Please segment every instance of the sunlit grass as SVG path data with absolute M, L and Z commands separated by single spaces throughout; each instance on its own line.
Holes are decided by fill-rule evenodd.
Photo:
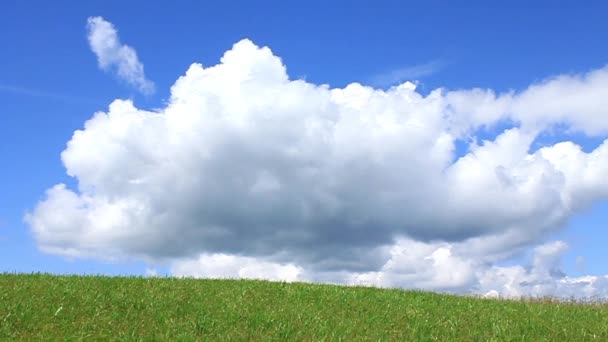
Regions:
M 454 296 L 431 293 L 370 288 L 242 280 L 204 280 L 165 278 L 28 275 L 0 274 L 0 340 L 96 340 L 100 339 L 145 340 L 322 340 L 471 341 L 574 341 L 588 340 L 608 341 L 608 304 L 593 305 L 546 300 L 507 301 Z

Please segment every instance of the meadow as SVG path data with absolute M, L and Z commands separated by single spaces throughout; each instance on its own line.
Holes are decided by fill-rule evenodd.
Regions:
M 553 300 L 510 300 L 488 299 L 404 290 L 248 280 L 121 277 L 87 276 L 57 276 L 42 274 L 0 274 L 0 340 L 177 340 L 181 341 L 212 340 L 280 341 L 293 340 L 320 341 L 549 341 L 608 341 L 608 304 L 564 302 Z

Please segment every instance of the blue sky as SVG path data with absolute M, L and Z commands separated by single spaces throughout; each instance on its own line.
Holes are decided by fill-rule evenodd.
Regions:
M 425 96 L 438 87 L 448 90 L 491 89 L 497 94 L 524 92 L 529 86 L 559 75 L 579 75 L 603 68 L 608 63 L 608 23 L 605 19 L 608 4 L 600 1 L 580 2 L 511 2 L 498 5 L 472 1 L 465 5 L 436 1 L 422 2 L 310 1 L 291 4 L 283 1 L 242 2 L 190 1 L 157 2 L 129 1 L 50 2 L 9 0 L 0 4 L 0 42 L 3 47 L 0 57 L 0 233 L 0 271 L 70 273 L 143 274 L 149 266 L 161 273 L 170 273 L 171 261 L 144 263 L 144 259 L 157 256 L 150 252 L 125 252 L 130 258 L 108 263 L 96 254 L 70 257 L 43 251 L 23 217 L 45 199 L 45 191 L 60 182 L 76 192 L 78 179 L 67 175 L 60 155 L 74 134 L 98 111 L 106 111 L 114 99 L 131 99 L 138 109 L 153 110 L 166 108 L 171 101 L 171 87 L 193 63 L 201 63 L 205 68 L 220 63 L 220 58 L 238 42 L 247 37 L 258 47 L 268 46 L 286 67 L 290 79 L 300 79 L 315 85 L 327 84 L 331 88 L 343 88 L 354 81 L 384 90 L 406 81 L 416 81 L 418 94 Z M 563 256 L 563 272 L 573 276 L 607 274 L 604 247 L 607 243 L 608 201 L 600 196 L 592 201 L 592 207 L 572 215 L 563 228 L 554 228 L 496 265 L 527 264 L 534 247 L 543 242 L 564 241 L 569 247 Z M 98 16 L 115 26 L 121 43 L 133 48 L 144 68 L 146 78 L 155 84 L 155 93 L 144 94 L 110 68 L 103 70 L 87 36 L 87 18 Z M 530 151 L 562 141 L 572 141 L 581 145 L 585 152 L 591 152 L 606 139 L 607 134 L 568 133 L 567 128 L 539 135 Z M 488 130 L 480 128 L 468 133 L 480 139 L 493 139 L 514 124 L 502 122 Z M 468 143 L 459 139 L 454 160 L 468 152 Z M 218 252 L 257 257 L 234 246 Z M 608 118 L 608 111 L 598 114 Z

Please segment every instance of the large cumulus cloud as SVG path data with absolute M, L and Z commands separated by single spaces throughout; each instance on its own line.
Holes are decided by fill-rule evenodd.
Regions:
M 135 257 L 150 260 L 185 260 L 175 267 L 183 273 L 210 260 L 258 260 L 276 265 L 272 274 L 297 274 L 308 279 L 358 279 L 371 282 L 377 274 L 395 274 L 385 284 L 434 288 L 478 288 L 484 278 L 470 269 L 472 259 L 489 265 L 543 239 L 549 233 L 561 228 L 575 212 L 608 196 L 608 142 L 587 153 L 570 141 L 532 151 L 531 146 L 541 133 L 558 128 L 602 137 L 608 134 L 608 69 L 603 68 L 581 75 L 563 75 L 532 85 L 524 91 L 497 94 L 491 90 L 476 89 L 452 91 L 438 89 L 423 97 L 409 81 L 384 91 L 355 83 L 340 89 L 289 79 L 283 62 L 268 49 L 243 39 L 226 52 L 218 65 L 207 67 L 195 63 L 173 86 L 167 107 L 155 112 L 137 109 L 131 101 L 115 100 L 106 112 L 98 112 L 72 137 L 61 157 L 69 175 L 78 179 L 78 189 L 69 189 L 61 183 L 47 190 L 46 196 L 26 218 L 40 247 L 49 253 L 106 258 Z M 513 124 L 491 141 L 477 141 L 476 134 L 506 121 Z M 419 272 L 438 272 L 425 283 L 398 276 L 419 268 Z M 416 251 L 402 259 L 394 254 L 404 242 Z M 460 157 L 456 153 L 456 142 L 468 142 L 468 152 Z M 458 253 L 458 249 L 475 251 L 475 255 Z

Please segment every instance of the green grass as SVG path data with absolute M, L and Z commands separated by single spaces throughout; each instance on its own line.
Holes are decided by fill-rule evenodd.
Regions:
M 552 301 L 513 301 L 472 298 L 411 291 L 387 290 L 372 288 L 240 280 L 206 280 L 163 278 L 68 276 L 0 274 L 0 340 L 179 340 L 270 340 L 281 341 L 290 340 L 449 341 L 578 341 L 587 340 L 608 341 L 608 305 L 567 303 Z

